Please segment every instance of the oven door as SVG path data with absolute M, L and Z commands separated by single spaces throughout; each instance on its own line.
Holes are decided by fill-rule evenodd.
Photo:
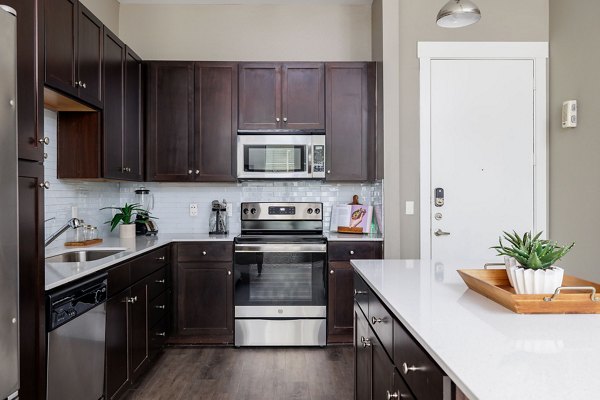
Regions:
M 303 179 L 312 178 L 312 135 L 238 135 L 238 178 L 243 179 L 284 179 Z
M 326 318 L 326 243 L 284 243 L 254 244 L 235 243 L 234 288 L 235 318 Z

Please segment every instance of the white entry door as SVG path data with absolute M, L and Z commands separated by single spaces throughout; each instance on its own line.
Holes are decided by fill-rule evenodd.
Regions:
M 426 230 L 431 258 L 441 260 L 454 258 L 477 259 L 494 261 L 496 252 L 489 247 L 497 244 L 498 237 L 502 232 L 515 230 L 520 233 L 536 230 L 536 167 L 535 163 L 536 125 L 535 61 L 531 59 L 450 59 L 430 59 L 429 94 L 429 163 L 427 180 L 429 191 L 423 213 L 427 215 Z

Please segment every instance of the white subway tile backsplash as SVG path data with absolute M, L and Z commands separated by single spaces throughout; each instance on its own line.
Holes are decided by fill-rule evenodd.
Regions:
M 335 184 L 316 181 L 253 181 L 229 184 L 155 183 L 151 182 L 139 183 L 89 182 L 62 180 L 56 178 L 56 165 L 57 160 L 56 139 L 57 113 L 45 109 L 45 135 L 51 138 L 51 144 L 45 149 L 49 156 L 45 162 L 46 179 L 51 182 L 51 190 L 46 190 L 45 203 L 46 218 L 56 218 L 46 223 L 46 236 L 60 227 L 71 217 L 71 207 L 78 207 L 79 217 L 99 228 L 101 235 L 109 235 L 109 226 L 103 223 L 110 219 L 112 214 L 110 210 L 98 211 L 103 207 L 123 204 L 134 200 L 134 190 L 141 186 L 148 188 L 155 197 L 154 215 L 160 231 L 166 233 L 207 233 L 211 201 L 224 199 L 233 204 L 233 215 L 230 219 L 230 232 L 239 232 L 240 226 L 241 202 L 256 201 L 291 201 L 324 202 L 324 227 L 328 231 L 332 205 L 339 203 L 350 203 L 354 194 L 358 195 L 361 203 L 382 207 L 382 183 L 348 184 Z M 189 217 L 189 203 L 198 203 L 198 217 Z

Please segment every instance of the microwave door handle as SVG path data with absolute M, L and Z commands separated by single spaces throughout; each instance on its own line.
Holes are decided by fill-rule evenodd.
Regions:
M 307 146 L 308 159 L 307 172 L 310 175 L 312 175 L 312 162 L 313 156 L 314 146 L 310 145 L 312 146 Z

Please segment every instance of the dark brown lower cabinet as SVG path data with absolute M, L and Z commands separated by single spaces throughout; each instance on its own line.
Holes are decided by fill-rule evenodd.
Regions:
M 355 347 L 356 351 L 355 358 L 355 400 L 371 400 L 372 374 L 372 347 L 370 345 L 371 338 L 369 324 L 366 318 L 361 312 L 359 307 L 355 306 L 354 314 L 355 322 Z
M 327 318 L 328 330 L 328 343 L 351 343 L 353 334 L 353 308 L 354 274 L 352 266 L 349 262 L 329 262 L 328 297 L 328 314 Z
M 142 256 L 132 261 L 116 266 L 108 271 L 108 292 L 106 330 L 106 400 L 119 399 L 148 369 L 154 356 L 161 349 L 168 333 L 168 320 L 170 313 L 168 299 L 170 295 L 168 274 L 168 256 L 157 256 L 169 253 L 162 248 Z M 138 276 L 143 269 L 145 276 Z M 159 264 L 155 259 L 161 259 Z
M 39 186 L 43 181 L 44 172 L 43 165 L 35 162 L 19 161 L 18 168 L 19 175 L 18 182 L 19 214 L 19 309 L 20 318 L 19 331 L 19 339 L 22 344 L 20 348 L 20 385 L 19 398 L 24 400 L 37 399 L 45 399 L 46 379 L 46 353 L 44 267 L 44 249 L 43 245 L 44 237 L 44 189 Z

